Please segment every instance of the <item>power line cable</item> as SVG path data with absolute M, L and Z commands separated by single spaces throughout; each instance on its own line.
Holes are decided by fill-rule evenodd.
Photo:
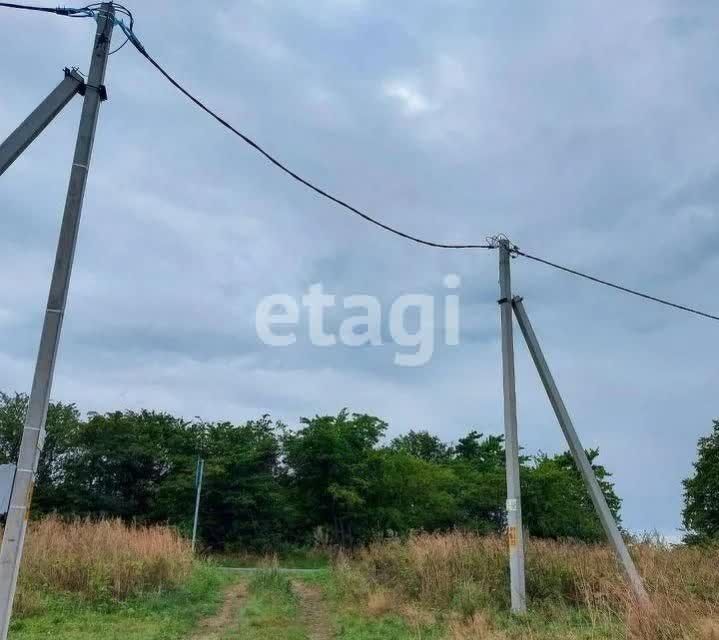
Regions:
M 131 11 L 119 3 L 113 7 L 130 19 L 130 26 L 126 25 L 123 20 L 113 17 L 115 24 L 121 28 L 127 39 L 119 49 L 129 41 L 143 57 L 177 89 L 197 106 L 261 154 L 274 165 L 291 177 L 319 195 L 335 203 L 375 225 L 400 237 L 422 245 L 438 248 L 453 249 L 496 249 L 501 237 L 489 238 L 487 244 L 450 244 L 431 241 L 409 234 L 384 223 L 361 211 L 343 200 L 332 195 L 290 169 L 248 136 L 238 130 L 207 106 L 170 75 L 147 51 L 134 33 L 134 19 Z M 576 270 L 527 253 L 512 245 L 512 253 L 599 284 L 657 303 L 713 320 L 719 321 L 718 316 L 647 294 Z M 54 13 L 74 17 L 91 17 L 100 13 L 101 3 L 93 4 L 78 9 L 39 7 L 10 3 L 0 2 L 0 7 L 4 7 Z
M 42 12 L 58 13 L 57 8 L 36 7 L 25 5 L 10 3 L 1 2 L 0 6 L 7 8 L 30 10 Z
M 92 17 L 93 14 L 91 9 L 85 7 L 77 9 L 60 7 L 41 7 L 21 4 L 0 2 L 0 7 L 17 9 L 56 14 L 59 15 L 75 17 Z
M 134 36 L 130 36 L 130 40 L 139 52 L 177 89 L 197 106 L 257 151 L 271 163 L 298 182 L 316 193 L 364 219 L 364 220 L 400 237 L 422 245 L 445 249 L 492 249 L 492 245 L 484 244 L 453 244 L 424 239 L 400 230 L 385 223 L 363 212 L 346 201 L 335 196 L 295 172 L 248 136 L 238 130 L 197 98 L 177 81 L 152 57 Z
M 697 309 L 682 305 L 635 290 L 579 271 L 524 252 L 517 247 L 512 247 L 512 253 L 546 265 L 562 271 L 617 290 L 648 300 L 680 310 L 713 320 L 719 321 L 719 316 L 714 315 Z
M 459 244 L 443 243 L 422 238 L 397 229 L 367 214 L 345 201 L 331 194 L 295 172 L 247 135 L 238 130 L 201 101 L 176 80 L 149 54 L 134 33 L 134 20 L 131 12 L 124 6 L 118 4 L 113 6 L 130 18 L 130 26 L 126 25 L 123 20 L 114 18 L 115 24 L 121 28 L 126 37 L 145 58 L 178 90 L 206 113 L 257 151 L 278 168 L 309 189 L 371 223 L 393 234 L 418 244 L 443 249 L 493 249 L 490 244 Z M 101 5 L 97 3 L 78 9 L 32 7 L 18 4 L 0 3 L 0 5 L 12 8 L 25 9 L 55 13 L 61 15 L 87 15 L 92 16 L 98 13 Z

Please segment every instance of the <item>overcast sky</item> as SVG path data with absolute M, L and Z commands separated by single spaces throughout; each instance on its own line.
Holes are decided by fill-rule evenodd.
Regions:
M 136 32 L 157 59 L 229 120 L 310 178 L 369 212 L 409 232 L 448 242 L 483 242 L 488 235 L 504 233 L 526 251 L 714 313 L 718 312 L 719 178 L 719 7 L 716 3 L 651 1 L 445 2 L 382 2 L 372 0 L 135 3 Z M 390 422 L 389 435 L 421 427 L 452 441 L 474 427 L 488 434 L 503 431 L 496 252 L 444 252 L 412 245 L 365 223 L 302 189 L 188 103 L 129 46 L 110 58 L 106 83 L 110 97 L 101 112 L 53 395 L 86 411 L 147 407 L 185 416 L 240 421 L 268 413 L 295 426 L 300 417 L 342 410 L 373 413 Z M 600 459 L 614 474 L 628 528 L 674 534 L 681 525 L 682 481 L 690 472 L 697 442 L 719 415 L 717 359 L 719 324 L 654 305 L 520 259 L 513 261 L 515 292 L 522 295 L 584 445 L 601 449 Z M 0 390 L 29 391 L 81 104 L 77 98 L 0 180 Z M 320 348 L 309 344 L 304 310 L 293 347 L 269 348 L 254 333 L 255 310 L 262 297 L 279 292 L 299 297 L 315 282 L 339 297 L 368 293 L 382 300 L 385 330 L 392 300 L 407 293 L 446 295 L 443 278 L 452 272 L 461 276 L 461 345 L 440 345 L 426 367 L 396 367 L 397 345 Z M 0 72 L 0 138 L 11 131 L 61 79 L 64 65 L 87 69 L 94 28 L 92 21 L 5 10 L 0 17 L 4 59 Z M 562 436 L 517 331 L 517 370 L 520 440 L 528 453 L 562 451 Z M 340 308 L 328 316 L 328 331 L 348 315 Z

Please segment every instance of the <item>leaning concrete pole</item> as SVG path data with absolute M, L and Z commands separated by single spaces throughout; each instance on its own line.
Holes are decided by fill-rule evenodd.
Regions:
M 625 572 L 630 586 L 638 603 L 644 606 L 649 605 L 649 599 L 640 576 L 630 555 L 602 491 L 593 469 L 579 438 L 544 356 L 540 345 L 520 297 L 514 297 L 513 306 L 519 324 L 530 352 L 557 418 L 568 444 L 575 463 L 583 478 L 608 540 Z
M 504 412 L 507 497 L 506 505 L 507 513 L 507 531 L 509 550 L 511 601 L 512 613 L 526 613 L 525 569 L 521 498 L 515 378 L 511 281 L 510 264 L 510 243 L 505 239 L 499 241 L 500 300 L 503 376 Z
M 45 424 L 54 369 L 67 297 L 89 165 L 91 157 L 109 49 L 114 23 L 114 11 L 111 3 L 103 3 L 98 13 L 98 22 L 76 145 L 50 289 L 27 414 L 25 420 L 20 452 L 0 554 L 0 640 L 6 640 L 23 548 L 36 472 L 45 437 Z

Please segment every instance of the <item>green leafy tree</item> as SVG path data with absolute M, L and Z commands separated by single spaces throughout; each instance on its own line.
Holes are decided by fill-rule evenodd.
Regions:
M 505 465 L 504 436 L 485 436 L 481 432 L 471 431 L 468 435 L 460 439 L 455 449 L 456 459 L 470 465 L 478 471 L 504 469 Z
M 458 528 L 497 533 L 507 525 L 504 438 L 472 431 L 452 445 L 425 431 L 411 431 L 382 446 L 387 424 L 373 416 L 346 412 L 302 420 L 300 429 L 293 432 L 266 416 L 243 424 L 189 422 L 165 413 L 144 410 L 91 414 L 84 420 L 73 404 L 51 403 L 48 411 L 46 443 L 38 470 L 33 515 L 51 512 L 69 516 L 108 516 L 144 522 L 171 522 L 189 534 L 194 509 L 196 461 L 200 455 L 206 460 L 200 515 L 200 539 L 210 546 L 272 550 L 281 545 L 309 541 L 318 526 L 327 532 L 330 542 L 346 546 L 361 544 L 379 536 L 403 535 L 415 530 L 438 531 Z M 525 523 L 532 535 L 544 537 L 570 537 L 591 541 L 602 539 L 601 529 L 590 500 L 569 453 L 520 459 Z M 719 423 L 711 436 L 701 439 L 695 476 L 685 482 L 685 524 L 697 539 L 716 539 L 719 527 Z M 28 398 L 24 394 L 0 394 L 0 463 L 16 462 Z M 605 467 L 593 465 L 612 512 L 619 515 L 620 503 Z M 597 451 L 589 451 L 590 459 L 596 463 Z
M 522 468 L 522 495 L 524 520 L 531 535 L 548 538 L 572 538 L 590 542 L 597 542 L 604 539 L 604 533 L 587 489 L 570 453 L 566 452 L 551 457 L 544 454 L 535 457 L 530 465 Z M 620 523 L 621 500 L 616 494 L 608 472 L 603 466 L 595 463 L 599 453 L 597 448 L 586 452 L 609 507 L 616 520 Z
M 177 471 L 178 463 L 181 469 L 186 467 L 188 459 L 196 449 L 195 437 L 190 425 L 168 414 L 142 410 L 138 412 L 130 411 L 91 415 L 80 427 L 72 450 L 65 461 L 62 486 L 67 502 L 61 512 L 83 515 L 102 515 L 141 520 L 155 520 L 167 515 L 164 510 L 158 511 L 158 499 L 164 483 Z
M 683 524 L 687 530 L 686 541 L 695 543 L 715 542 L 719 540 L 719 420 L 714 420 L 712 431 L 708 436 L 700 438 L 698 442 L 697 458 L 694 464 L 694 474 L 683 482 L 684 494 Z
M 80 415 L 74 404 L 50 402 L 46 422 L 46 436 L 42 455 L 38 467 L 33 503 L 35 513 L 47 513 L 61 509 L 67 500 L 63 487 L 66 462 L 76 442 L 81 423 Z M 15 464 L 18 458 L 23 426 L 29 400 L 27 395 L 18 393 L 11 395 L 0 392 L 0 464 Z
M 459 526 L 482 532 L 500 532 L 506 526 L 506 514 L 505 510 L 506 494 L 505 455 L 502 436 L 485 436 L 477 431 L 472 431 L 456 443 L 453 469 L 458 481 L 454 488 L 458 509 L 456 519 Z
M 291 539 L 296 512 L 289 500 L 289 491 L 286 486 L 285 469 L 281 463 L 281 437 L 284 427 L 274 423 L 266 417 L 237 426 L 227 422 L 202 426 L 202 449 L 205 460 L 205 479 L 200 513 L 201 521 L 200 531 L 205 543 L 212 547 L 232 546 L 240 543 L 245 547 L 268 551 Z
M 452 447 L 444 443 L 440 438 L 425 431 L 417 431 L 411 430 L 408 433 L 395 438 L 389 447 L 395 451 L 402 452 L 424 461 L 432 463 L 447 463 L 452 459 L 453 453 Z
M 439 464 L 390 448 L 381 451 L 376 460 L 376 471 L 372 476 L 369 490 L 368 509 L 372 516 L 372 534 L 379 536 L 390 534 L 405 534 L 415 530 L 437 531 L 450 528 L 454 525 L 457 511 L 457 502 L 453 491 L 457 480 L 453 471 L 446 465 Z
M 366 532 L 371 525 L 371 517 L 367 510 L 367 502 L 379 453 L 374 449 L 388 426 L 376 417 L 342 411 L 336 416 L 319 416 L 312 419 L 302 419 L 303 427 L 296 432 L 289 432 L 284 439 L 285 454 L 294 493 L 304 517 L 304 526 L 307 531 L 319 526 L 329 531 L 333 542 L 346 546 L 364 538 Z

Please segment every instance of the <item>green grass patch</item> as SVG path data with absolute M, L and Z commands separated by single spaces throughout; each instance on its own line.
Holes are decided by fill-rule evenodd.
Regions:
M 337 632 L 337 640 L 416 640 L 420 638 L 424 640 L 439 640 L 442 636 L 440 627 L 418 629 L 411 626 L 400 617 L 395 615 L 388 615 L 377 618 L 372 618 L 362 615 L 345 611 L 336 614 L 335 625 Z
M 299 619 L 300 615 L 297 598 L 293 591 L 289 578 L 283 573 L 276 570 L 269 569 L 258 571 L 251 579 L 249 585 L 250 596 L 241 618 L 236 637 L 246 640 L 307 640 L 308 636 Z
M 495 627 L 505 633 L 509 640 L 530 638 L 540 640 L 624 640 L 627 636 L 626 628 L 619 620 L 608 618 L 592 620 L 587 611 L 579 608 L 559 605 L 555 606 L 533 606 L 525 616 L 514 616 L 506 612 L 488 614 Z
M 282 572 L 276 569 L 266 569 L 257 571 L 250 580 L 249 585 L 249 590 L 252 595 L 259 597 L 265 597 L 280 602 L 284 602 L 288 604 L 296 604 L 296 598 L 289 578 Z
M 91 603 L 72 595 L 38 594 L 39 605 L 32 614 L 13 619 L 9 636 L 10 640 L 106 640 L 117 638 L 124 640 L 183 640 L 200 619 L 213 614 L 220 606 L 223 590 L 235 577 L 210 566 L 196 565 L 187 584 L 172 591 L 149 593 L 120 602 L 110 600 Z
M 243 575 L 206 564 L 198 564 L 186 585 L 171 591 L 147 593 L 121 602 L 115 600 L 89 601 L 77 595 L 39 593 L 33 613 L 14 619 L 9 640 L 115 640 L 187 640 L 199 621 L 216 613 L 222 602 L 225 589 L 239 580 L 247 584 L 246 597 L 223 629 L 215 631 L 219 640 L 308 640 L 310 634 L 305 626 L 307 599 L 304 590 L 301 601 L 293 587 L 298 581 L 324 589 L 327 620 L 337 640 L 439 640 L 473 637 L 472 616 L 486 619 L 488 638 L 506 640 L 618 640 L 626 637 L 623 624 L 608 615 L 602 619 L 591 619 L 587 610 L 562 603 L 535 604 L 526 616 L 512 616 L 505 610 L 487 604 L 475 589 L 461 589 L 450 607 L 434 610 L 424 618 L 421 603 L 388 602 L 388 608 L 369 607 L 367 585 L 362 580 L 355 585 L 348 577 L 358 578 L 357 573 L 319 571 L 315 574 L 290 573 L 274 569 L 262 569 Z M 450 627 L 469 625 L 456 636 Z
M 455 618 L 455 626 L 465 629 L 452 636 L 450 622 L 439 615 L 436 624 L 420 626 L 410 623 L 400 615 L 390 614 L 373 618 L 359 610 L 346 607 L 335 612 L 335 626 L 338 640 L 443 640 L 447 638 L 486 638 L 490 640 L 620 640 L 626 639 L 626 631 L 620 624 L 594 623 L 582 613 L 567 609 L 554 611 L 542 609 L 520 617 L 477 610 L 476 615 L 482 616 L 490 623 L 486 632 L 483 623 L 476 632 L 468 618 L 463 626 L 461 618 Z

